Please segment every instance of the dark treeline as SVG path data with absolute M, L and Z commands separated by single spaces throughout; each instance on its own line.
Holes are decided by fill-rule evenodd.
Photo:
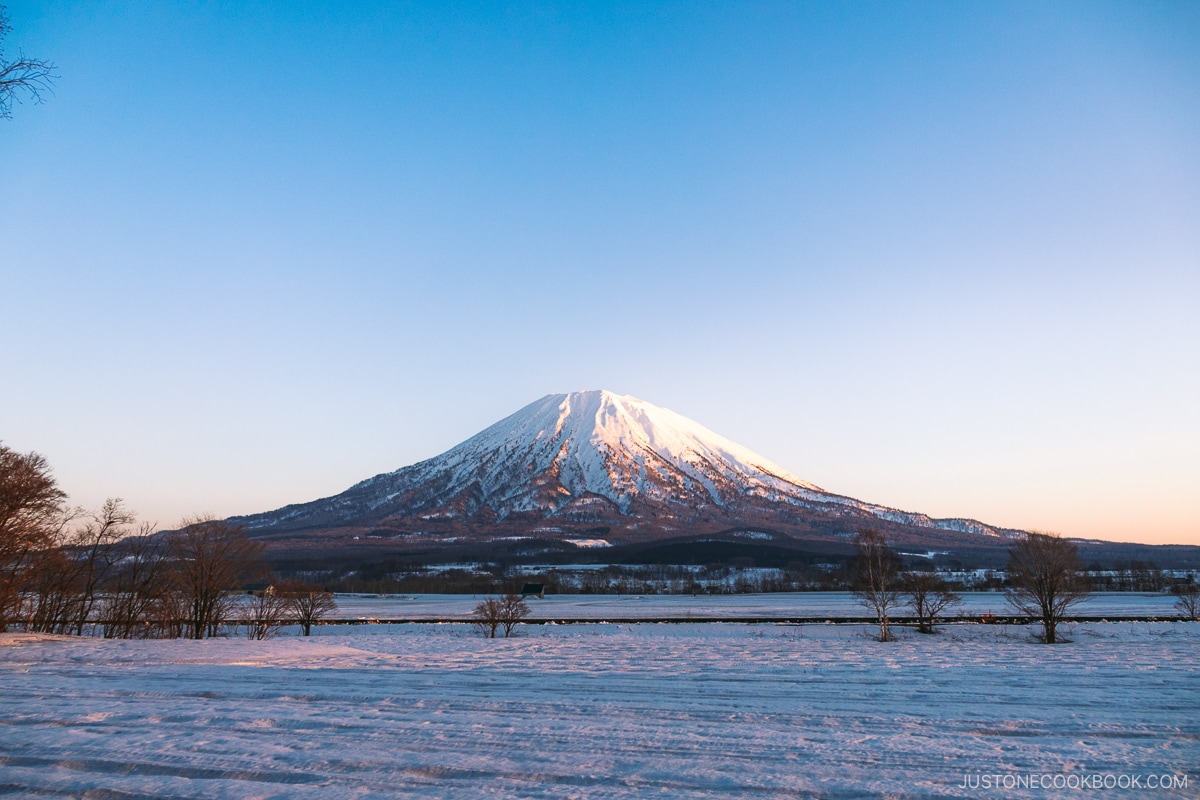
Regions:
M 1104 569 L 1094 563 L 1089 569 L 1090 582 L 1095 591 L 1133 592 L 1159 592 L 1171 589 L 1178 581 L 1173 572 L 1169 572 L 1150 562 L 1133 560 L 1116 562 L 1112 569 Z
M 686 566 L 670 565 L 610 565 L 584 571 L 550 569 L 541 570 L 524 567 L 490 567 L 400 571 L 383 575 L 368 575 L 354 569 L 305 573 L 335 592 L 386 594 L 484 594 L 508 591 L 525 583 L 542 583 L 550 594 L 666 594 L 717 595 L 798 592 L 849 591 L 853 581 L 844 566 L 826 570 L 808 567 L 773 569 L 748 568 L 731 565 Z M 970 581 L 948 580 L 959 590 L 1001 589 L 1003 578 L 993 576 Z
M 583 570 L 539 568 L 517 565 L 480 565 L 472 567 L 431 568 L 415 565 L 377 562 L 332 570 L 295 572 L 296 576 L 317 582 L 334 592 L 393 594 L 473 594 L 504 593 L 527 582 L 543 584 L 548 592 L 560 594 L 721 594 L 813 591 L 834 591 L 847 586 L 842 570 L 830 571 L 804 566 L 780 569 L 746 569 L 732 565 L 715 565 L 698 567 L 674 565 L 605 565 Z
M 524 583 L 541 583 L 550 594 L 676 594 L 715 595 L 784 592 L 853 591 L 856 579 L 852 562 L 823 565 L 794 564 L 783 568 L 759 568 L 743 564 L 679 565 L 599 565 L 587 569 L 564 567 L 538 567 L 516 564 L 486 564 L 433 567 L 387 559 L 329 569 L 298 570 L 289 574 L 336 592 L 380 594 L 478 594 L 501 593 L 521 588 Z M 1194 580 L 1191 575 L 1180 576 L 1140 561 L 1105 570 L 1095 566 L 1086 573 L 1094 591 L 1164 592 Z M 1009 586 L 1005 571 L 934 569 L 930 564 L 916 561 L 905 565 L 906 572 L 936 574 L 950 591 L 1005 591 Z

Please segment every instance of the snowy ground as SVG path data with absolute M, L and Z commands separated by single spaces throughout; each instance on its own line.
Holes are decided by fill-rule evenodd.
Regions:
M 863 617 L 870 615 L 847 591 L 794 593 L 715 595 L 548 595 L 543 599 L 530 599 L 531 619 L 595 620 L 661 618 L 729 618 Z M 338 617 L 419 620 L 467 618 L 484 595 L 418 595 L 412 596 L 338 595 Z M 1070 614 L 1080 616 L 1150 616 L 1175 617 L 1174 596 L 1162 593 L 1099 593 L 1072 608 Z M 963 605 L 954 612 L 976 617 L 985 613 L 1000 615 L 1013 614 L 1002 593 L 994 592 L 963 593 Z M 902 607 L 897 614 L 909 613 Z
M 527 625 L 515 639 L 483 640 L 460 624 L 324 627 L 309 639 L 124 642 L 0 633 L 0 796 L 117 798 L 664 797 L 668 798 L 1195 797 L 1200 779 L 1200 625 L 1193 623 L 1114 623 L 1072 625 L 1073 643 L 1049 647 L 1032 643 L 1024 627 L 955 625 L 932 637 L 905 631 L 895 644 L 873 642 L 865 625 L 617 624 Z M 1104 775 L 1138 777 L 1143 789 L 1087 791 L 961 788 L 990 776 L 1047 775 L 1048 779 Z M 1189 778 L 1188 789 L 1148 791 L 1144 781 L 1164 773 Z

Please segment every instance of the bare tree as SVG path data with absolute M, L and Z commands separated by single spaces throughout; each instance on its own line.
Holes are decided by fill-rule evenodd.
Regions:
M 1023 534 L 1009 548 L 1008 580 L 1010 587 L 1007 593 L 1008 602 L 1015 610 L 1039 619 L 1042 625 L 1042 641 L 1051 645 L 1059 641 L 1057 628 L 1071 606 L 1086 599 L 1089 593 L 1086 572 L 1075 545 L 1066 539 L 1050 533 L 1033 532 Z
M 181 613 L 173 608 L 172 596 L 175 592 L 164 537 L 154 535 L 155 525 L 143 522 L 136 533 L 125 538 L 113 546 L 113 566 L 103 588 L 103 597 L 99 615 L 103 621 L 101 634 L 106 638 L 175 638 L 181 635 Z
M 188 638 L 201 639 L 215 634 L 231 610 L 231 592 L 261 569 L 262 544 L 249 540 L 241 527 L 206 516 L 184 519 L 180 529 L 170 534 L 169 546 L 174 569 L 176 586 L 187 606 Z
M 72 630 L 78 596 L 77 573 L 75 567 L 61 547 L 54 545 L 36 551 L 31 561 L 31 568 L 23 588 L 23 607 L 26 629 L 33 632 L 60 634 L 66 634 Z
M 73 532 L 67 539 L 65 548 L 72 563 L 72 580 L 76 594 L 73 612 L 73 633 L 82 636 L 97 602 L 98 590 L 113 567 L 115 554 L 112 545 L 129 533 L 129 529 L 136 521 L 136 515 L 124 508 L 121 498 L 110 498 L 105 502 L 100 511 L 92 515 L 91 520 Z
M 487 598 L 477 604 L 472 614 L 473 624 L 485 637 L 495 638 L 498 630 L 503 629 L 505 638 L 510 637 L 515 627 L 531 612 L 523 597 L 511 592 L 501 597 Z
M 66 495 L 59 489 L 46 459 L 37 453 L 19 454 L 0 443 L 0 631 L 6 630 L 8 625 L 26 616 L 25 600 L 39 566 L 45 566 L 45 555 L 54 547 L 56 539 L 67 518 L 65 503 Z
M 1200 585 L 1190 579 L 1186 584 L 1178 584 L 1172 588 L 1172 592 L 1177 598 L 1175 606 L 1186 619 L 1194 621 L 1200 620 Z
M 168 559 L 168 579 L 164 591 L 154 596 L 148 611 L 147 618 L 150 622 L 149 631 L 145 638 L 154 638 L 175 639 L 182 638 L 193 632 L 191 621 L 191 605 L 185 593 L 179 588 L 173 563 Z
M 865 529 L 856 534 L 854 541 L 857 553 L 852 562 L 852 593 L 861 605 L 873 611 L 880 627 L 880 642 L 892 641 L 890 613 L 899 600 L 899 558 L 891 549 L 882 535 L 872 529 Z
M 917 618 L 919 633 L 934 634 L 936 621 L 947 609 L 961 603 L 961 597 L 950 590 L 940 575 L 933 571 L 911 571 L 903 574 L 901 581 L 902 590 L 907 600 L 907 604 Z
M 55 65 L 47 61 L 26 58 L 23 53 L 19 53 L 17 59 L 11 62 L 6 60 L 0 49 L 0 118 L 11 118 L 12 105 L 14 101 L 19 102 L 18 93 L 23 91 L 35 104 L 42 101 L 42 92 L 50 89 Z M 5 6 L 0 6 L 0 47 L 5 37 L 12 30 Z
M 320 587 L 300 581 L 284 581 L 277 588 L 280 595 L 287 600 L 289 607 L 289 617 L 300 625 L 303 635 L 309 636 L 313 625 L 318 623 L 326 616 L 336 611 L 337 605 L 333 593 L 322 590 Z
M 247 637 L 254 640 L 263 640 L 271 638 L 277 634 L 284 623 L 290 608 L 290 602 L 276 590 L 274 586 L 269 586 L 265 589 L 254 593 L 240 603 L 238 608 L 239 618 L 245 629 Z
M 516 626 L 531 612 L 523 597 L 515 593 L 510 592 L 500 599 L 500 623 L 506 638 L 511 635 Z
M 473 624 L 486 638 L 495 638 L 497 630 L 500 626 L 502 612 L 500 599 L 489 597 L 478 603 L 472 613 Z

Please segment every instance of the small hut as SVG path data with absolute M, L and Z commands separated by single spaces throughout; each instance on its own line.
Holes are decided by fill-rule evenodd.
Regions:
M 520 593 L 523 598 L 530 597 L 536 597 L 540 599 L 544 599 L 545 589 L 545 585 L 541 583 L 525 583 Z

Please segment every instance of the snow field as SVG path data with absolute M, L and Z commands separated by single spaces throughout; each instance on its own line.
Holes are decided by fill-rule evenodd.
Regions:
M 665 618 L 686 619 L 726 618 L 867 617 L 871 614 L 847 592 L 804 592 L 757 594 L 704 595 L 549 595 L 542 599 L 529 599 L 530 620 L 616 620 Z M 333 616 L 343 619 L 466 620 L 484 595 L 445 595 L 424 594 L 407 596 L 337 595 L 338 611 Z M 1116 616 L 1175 618 L 1179 612 L 1174 607 L 1176 597 L 1163 593 L 1097 593 L 1070 609 L 1070 615 L 1090 617 Z M 1001 592 L 970 592 L 962 594 L 963 604 L 952 611 L 977 619 L 982 614 L 1006 615 L 1014 613 Z M 911 612 L 902 605 L 895 614 L 900 617 Z
M 154 798 L 561 797 L 781 798 L 1074 797 L 1087 793 L 1021 790 L 1000 793 L 961 788 L 965 774 L 1032 773 L 1188 774 L 1190 789 L 1155 793 L 1163 797 L 1195 797 L 1200 761 L 1200 627 L 1194 623 L 1119 623 L 1071 625 L 1073 643 L 1051 647 L 1033 644 L 1025 627 L 957 625 L 932 638 L 905 630 L 897 643 L 875 643 L 865 625 L 670 624 L 523 626 L 517 639 L 482 640 L 464 624 L 327 627 L 308 639 L 123 642 L 14 634 L 0 634 L 0 795 L 39 797 Z M 1146 797 L 1145 791 L 1110 790 L 1102 797 Z

